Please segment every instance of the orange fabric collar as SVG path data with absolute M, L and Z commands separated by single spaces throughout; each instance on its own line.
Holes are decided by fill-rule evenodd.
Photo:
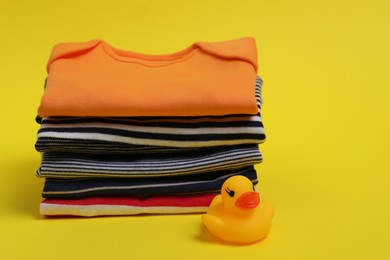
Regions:
M 193 44 L 189 47 L 177 53 L 166 55 L 149 55 L 119 50 L 121 52 L 126 52 L 130 55 L 147 58 L 153 56 L 158 59 L 159 56 L 173 56 L 195 48 L 199 48 L 213 55 L 226 59 L 241 59 L 252 64 L 257 73 L 258 68 L 257 53 L 255 39 L 250 37 L 247 37 L 234 40 L 221 42 L 198 42 Z M 61 43 L 54 46 L 47 64 L 47 72 L 49 72 L 51 64 L 58 59 L 80 55 L 94 48 L 99 45 L 103 45 L 112 52 L 119 49 L 113 47 L 103 40 L 97 39 L 88 42 L 70 43 Z

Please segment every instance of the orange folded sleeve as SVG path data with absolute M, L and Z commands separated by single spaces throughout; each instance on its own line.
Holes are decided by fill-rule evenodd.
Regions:
M 172 54 L 164 55 L 150 55 L 121 50 L 113 47 L 104 41 L 99 40 L 83 43 L 65 43 L 56 45 L 53 49 L 47 65 L 48 74 L 45 91 L 42 97 L 38 111 L 38 115 L 42 117 L 55 116 L 197 116 L 239 114 L 257 114 L 257 105 L 255 97 L 255 82 L 257 74 L 257 55 L 255 42 L 253 38 L 242 38 L 237 40 L 210 43 L 204 42 L 195 43 L 183 50 Z

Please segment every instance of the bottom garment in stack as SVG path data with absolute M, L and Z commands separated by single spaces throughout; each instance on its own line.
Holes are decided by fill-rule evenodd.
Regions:
M 180 196 L 165 196 L 153 197 L 142 199 L 135 197 L 95 197 L 80 199 L 47 199 L 41 202 L 40 209 L 41 214 L 55 216 L 69 215 L 89 217 L 96 216 L 121 215 L 154 214 L 172 214 L 195 213 L 205 212 L 216 194 L 206 194 L 204 195 Z
M 50 178 L 46 178 L 42 195 L 45 199 L 40 206 L 40 210 L 41 214 L 49 216 L 58 216 L 69 215 L 90 217 L 91 216 L 116 215 L 161 214 L 201 213 L 206 211 L 212 200 L 219 192 L 224 181 L 230 177 L 236 175 L 242 175 L 251 180 L 255 186 L 258 182 L 256 171 L 252 165 L 240 169 L 224 170 L 180 176 L 161 177 L 125 178 L 76 178 L 70 179 Z

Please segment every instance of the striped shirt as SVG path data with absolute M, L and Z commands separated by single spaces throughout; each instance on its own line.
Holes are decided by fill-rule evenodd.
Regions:
M 241 175 L 246 177 L 256 185 L 258 182 L 257 175 L 253 165 L 242 169 L 219 171 L 206 173 L 199 175 L 192 175 L 168 177 L 142 178 L 87 178 L 59 179 L 47 178 L 43 189 L 42 196 L 46 198 L 75 199 L 91 197 L 124 196 L 131 196 L 140 198 L 144 198 L 154 196 L 177 196 L 202 194 L 219 193 L 223 183 L 227 179 L 235 175 Z
M 41 177 L 52 178 L 91 177 L 144 177 L 175 176 L 204 173 L 214 171 L 236 169 L 262 162 L 262 157 L 257 145 L 248 145 L 230 146 L 228 150 L 226 147 L 207 148 L 193 152 L 169 154 L 153 154 L 148 156 L 129 154 L 112 155 L 106 154 L 85 154 L 50 152 L 46 152 L 42 153 L 41 167 L 37 170 L 37 176 Z

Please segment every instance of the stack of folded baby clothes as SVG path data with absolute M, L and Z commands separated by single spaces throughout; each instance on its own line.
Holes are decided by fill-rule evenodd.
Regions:
M 35 148 L 42 154 L 42 161 L 36 175 L 46 178 L 40 212 L 45 215 L 72 215 L 81 216 L 190 213 L 205 212 L 226 179 L 234 175 L 245 175 L 256 185 L 258 181 L 254 165 L 263 161 L 257 145 L 266 140 L 260 114 L 262 81 L 257 75 L 257 58 L 255 41 L 251 38 L 242 38 L 237 40 L 210 43 L 204 42 L 195 43 L 186 49 L 169 55 L 148 55 L 116 49 L 102 40 L 80 43 L 62 43 L 54 47 L 47 65 L 48 76 L 38 113 L 37 121 L 41 124 Z

